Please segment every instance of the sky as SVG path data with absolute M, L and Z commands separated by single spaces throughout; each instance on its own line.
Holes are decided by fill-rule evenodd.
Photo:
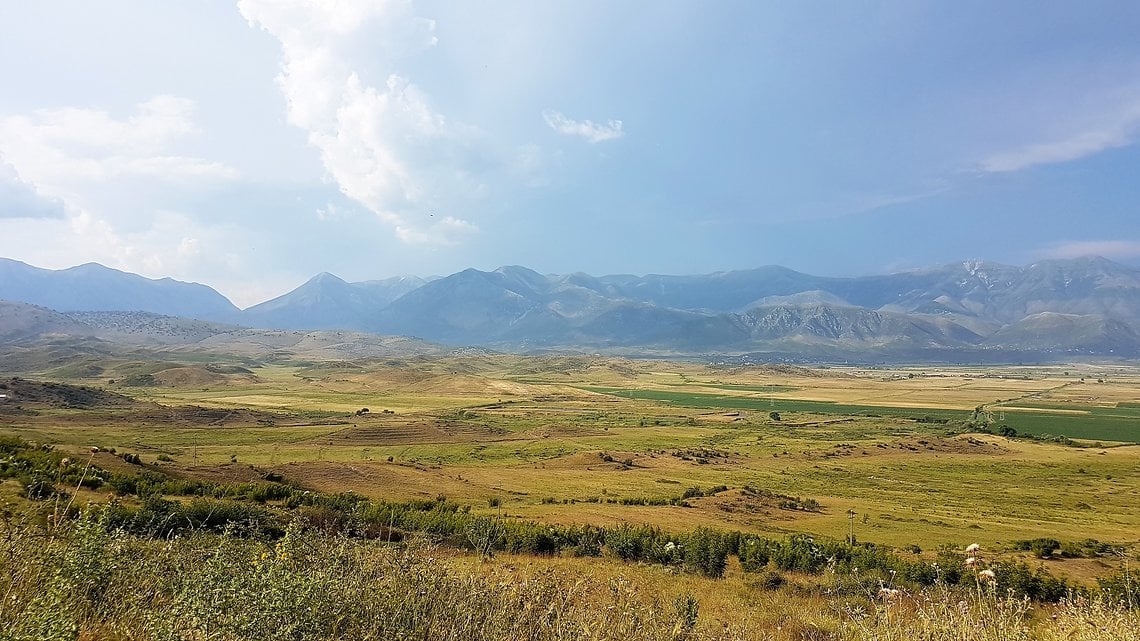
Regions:
M 817 275 L 856 276 L 980 259 L 1022 265 L 1045 259 L 1096 255 L 1140 267 L 1140 2 L 979 1 L 787 2 L 638 0 L 438 0 L 100 0 L 0 1 L 0 256 L 55 270 L 92 261 L 125 271 L 210 284 L 243 308 L 276 296 L 325 271 L 353 281 L 523 265 L 544 273 L 696 274 L 777 264 Z

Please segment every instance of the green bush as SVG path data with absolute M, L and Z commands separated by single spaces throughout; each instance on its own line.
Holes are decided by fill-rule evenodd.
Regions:
M 1023 562 L 1000 562 L 993 564 L 992 568 L 996 575 L 998 589 L 1012 591 L 1015 595 L 1028 597 L 1034 600 L 1049 602 L 1057 602 L 1066 596 L 1070 588 L 1065 581 L 1051 575 L 1042 568 L 1032 570 Z
M 686 569 L 709 577 L 716 578 L 722 577 L 726 568 L 729 549 L 729 544 L 724 535 L 718 532 L 702 527 L 690 533 L 683 539 L 684 561 Z
M 1140 577 L 1133 571 L 1126 573 L 1124 569 L 1110 576 L 1097 579 L 1101 592 L 1110 603 L 1140 609 Z
M 744 572 L 759 572 L 765 569 L 769 565 L 770 554 L 769 550 L 771 542 L 764 538 L 752 535 L 743 536 L 739 544 L 738 556 Z
M 1055 539 L 1049 538 L 1038 538 L 1030 540 L 1022 540 L 1014 541 L 1012 545 L 1013 549 L 1021 551 L 1030 551 L 1036 557 L 1042 559 L 1051 558 L 1056 551 L 1062 547 L 1061 542 Z

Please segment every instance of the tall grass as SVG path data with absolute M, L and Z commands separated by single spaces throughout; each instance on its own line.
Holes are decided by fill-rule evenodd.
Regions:
M 621 580 L 589 581 L 556 572 L 515 581 L 508 577 L 456 572 L 434 557 L 431 547 L 393 546 L 307 532 L 294 525 L 275 543 L 204 533 L 161 541 L 107 531 L 103 516 L 90 514 L 52 531 L 24 524 L 6 527 L 0 561 L 0 640 L 47 641 L 84 639 L 223 640 L 314 640 L 429 639 L 450 640 L 511 639 L 679 639 L 691 633 L 696 620 L 695 599 L 671 604 L 643 598 L 632 584 Z
M 739 623 L 706 621 L 701 606 L 718 597 L 713 592 L 696 595 L 594 571 L 590 558 L 528 572 L 515 572 L 509 564 L 484 564 L 475 569 L 438 556 L 438 550 L 417 543 L 390 544 L 319 533 L 291 523 L 282 538 L 270 541 L 203 532 L 165 539 L 141 538 L 108 528 L 107 511 L 93 508 L 74 521 L 47 528 L 27 522 L 9 522 L 0 528 L 0 639 L 13 641 L 138 640 L 168 641 L 440 639 L 449 640 L 535 639 L 540 640 L 782 639 L 980 641 L 1003 639 L 1137 640 L 1140 616 L 1123 605 L 1097 598 L 1068 600 L 1057 606 L 1044 606 L 1001 594 L 981 583 L 968 592 L 940 586 L 906 595 L 893 590 L 859 599 L 846 595 L 829 600 L 840 614 L 820 614 L 818 594 L 798 601 L 793 588 L 782 613 L 764 612 L 771 602 L 760 593 L 738 612 Z

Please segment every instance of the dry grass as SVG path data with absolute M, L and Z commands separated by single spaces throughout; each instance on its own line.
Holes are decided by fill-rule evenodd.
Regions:
M 958 592 L 938 587 L 925 592 L 884 596 L 873 588 L 846 589 L 837 577 L 819 581 L 787 574 L 783 588 L 730 567 L 729 577 L 718 580 L 675 574 L 661 567 L 622 564 L 612 560 L 502 556 L 490 562 L 417 544 L 393 546 L 314 534 L 293 526 L 281 541 L 266 543 L 203 534 L 161 542 L 107 532 L 95 511 L 79 521 L 51 531 L 10 521 L 0 528 L 0 637 L 14 641 L 227 640 L 293 639 L 299 641 L 404 639 L 560 641 L 564 639 L 734 641 L 769 639 L 776 641 L 831 640 L 1024 641 L 1133 641 L 1140 627 L 1138 614 L 1100 600 L 1075 599 L 1056 606 L 1038 606 L 996 595 L 984 587 Z

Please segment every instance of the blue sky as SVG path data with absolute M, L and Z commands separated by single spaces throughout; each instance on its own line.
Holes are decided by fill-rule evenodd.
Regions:
M 153 277 L 169 276 L 211 284 L 243 307 L 282 293 L 323 270 L 354 280 L 519 264 L 554 273 L 700 273 L 775 264 L 822 275 L 860 275 L 978 258 L 1016 264 L 1092 253 L 1140 266 L 1140 4 L 1133 2 L 571 2 L 189 0 L 185 2 L 44 0 L 0 6 L 0 255 L 55 269 L 91 261 Z

